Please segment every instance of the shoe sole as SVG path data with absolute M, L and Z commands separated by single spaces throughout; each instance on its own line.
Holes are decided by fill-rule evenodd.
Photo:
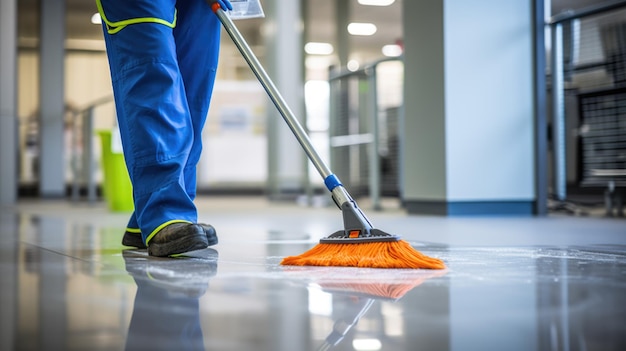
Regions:
M 165 257 L 191 251 L 203 249 L 207 248 L 210 245 L 203 230 L 202 232 L 189 235 L 164 243 L 151 243 L 148 247 L 148 252 L 150 256 Z

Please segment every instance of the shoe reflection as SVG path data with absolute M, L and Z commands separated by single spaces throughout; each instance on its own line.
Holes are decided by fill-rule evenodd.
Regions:
M 430 279 L 447 274 L 447 270 L 413 270 L 399 269 L 395 270 L 385 269 L 309 267 L 289 267 L 284 270 L 290 276 L 297 279 L 304 277 L 309 281 L 309 285 L 317 286 L 324 292 L 332 294 L 333 305 L 341 308 L 333 308 L 333 328 L 317 350 L 330 350 L 338 346 L 344 339 L 348 333 L 377 301 L 384 301 L 397 302 L 409 292 Z
M 199 298 L 203 296 L 207 290 L 209 281 L 217 272 L 217 264 L 218 252 L 210 248 L 203 251 L 203 258 L 160 258 L 148 256 L 146 250 L 126 250 L 122 252 L 127 272 L 132 275 L 137 287 L 133 310 L 126 343 L 126 350 L 204 350 L 204 341 L 200 321 Z

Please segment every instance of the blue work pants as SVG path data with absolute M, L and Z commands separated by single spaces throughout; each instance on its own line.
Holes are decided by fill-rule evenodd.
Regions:
M 115 101 L 125 160 L 133 187 L 134 211 L 128 224 L 128 231 L 140 231 L 145 244 L 165 225 L 175 222 L 197 222 L 197 211 L 193 201 L 196 195 L 196 168 L 202 148 L 201 132 L 206 120 L 216 74 L 219 53 L 220 23 L 205 0 L 96 0 L 103 19 L 103 28 L 110 68 Z

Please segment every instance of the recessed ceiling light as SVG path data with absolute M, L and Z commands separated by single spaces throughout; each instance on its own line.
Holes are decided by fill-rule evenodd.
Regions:
M 360 66 L 359 62 L 357 60 L 351 59 L 347 64 L 347 69 L 352 72 L 354 72 L 358 70 Z
M 312 55 L 328 55 L 333 53 L 334 49 L 332 45 L 328 43 L 318 42 L 310 42 L 305 45 L 305 52 Z
M 362 5 L 373 6 L 388 6 L 394 3 L 396 1 L 394 0 L 358 0 L 358 3 Z
M 397 57 L 401 55 L 402 55 L 403 51 L 402 47 L 400 45 L 394 44 L 389 44 L 391 45 L 386 45 L 382 47 L 382 52 L 385 56 L 390 57 Z
M 352 35 L 367 36 L 373 35 L 377 31 L 377 27 L 374 24 L 370 23 L 350 23 L 347 28 L 349 33 Z
M 96 13 L 92 15 L 91 19 L 91 23 L 94 24 L 98 24 L 98 25 L 102 24 L 102 22 L 101 17 L 99 13 Z

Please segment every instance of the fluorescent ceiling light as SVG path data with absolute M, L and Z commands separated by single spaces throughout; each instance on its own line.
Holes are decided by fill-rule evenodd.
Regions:
M 332 45 L 328 43 L 318 42 L 310 42 L 305 45 L 305 51 L 307 54 L 316 55 L 328 55 L 333 53 L 334 49 Z
M 388 6 L 394 3 L 396 1 L 394 0 L 358 0 L 358 3 L 362 5 L 373 6 Z
M 307 69 L 318 70 L 322 70 L 327 71 L 329 66 L 332 64 L 331 60 L 331 56 L 325 55 L 308 55 L 305 60 L 305 66 Z
M 350 23 L 347 28 L 349 33 L 352 35 L 367 36 L 373 35 L 377 31 L 377 27 L 374 24 L 370 23 Z
M 400 45 L 394 44 L 389 44 L 391 45 L 386 45 L 382 47 L 382 54 L 388 57 L 397 57 L 401 55 L 402 55 L 403 51 L 402 47 Z
M 98 24 L 98 25 L 102 24 L 101 17 L 99 13 L 96 13 L 92 15 L 91 19 L 91 23 L 94 24 Z

